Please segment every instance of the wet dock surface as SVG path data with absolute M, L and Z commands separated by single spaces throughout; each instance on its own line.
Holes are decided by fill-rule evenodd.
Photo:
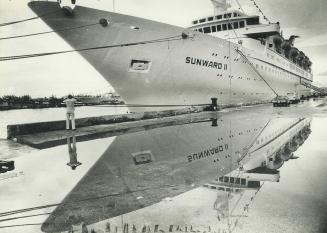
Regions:
M 102 232 L 262 232 L 326 232 L 327 206 L 326 166 L 327 144 L 327 109 L 326 100 L 321 100 L 306 102 L 287 108 L 273 108 L 267 105 L 227 110 L 221 112 L 196 114 L 176 119 L 167 119 L 161 122 L 131 123 L 119 126 L 98 126 L 73 133 L 64 131 L 35 135 L 35 141 L 46 142 L 42 150 L 28 149 L 17 146 L 14 156 L 9 156 L 7 160 L 14 161 L 15 167 L 0 174 L 1 197 L 0 214 L 0 232 L 67 232 L 72 229 Z M 6 156 L 2 154 L 2 159 L 6 161 Z

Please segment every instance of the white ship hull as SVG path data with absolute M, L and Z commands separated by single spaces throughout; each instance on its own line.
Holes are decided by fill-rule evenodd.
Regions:
M 168 105 L 196 105 L 209 103 L 211 98 L 217 98 L 219 105 L 253 104 L 271 101 L 277 95 L 286 95 L 291 92 L 299 96 L 309 94 L 308 90 L 304 90 L 300 84 L 300 76 L 287 74 L 287 70 L 279 73 L 268 70 L 273 66 L 263 58 L 264 53 L 262 48 L 251 50 L 244 47 L 239 48 L 250 60 L 244 59 L 236 50 L 239 46 L 222 39 L 183 28 L 134 17 L 77 6 L 74 10 L 73 16 L 66 16 L 60 11 L 41 17 L 53 30 L 80 26 L 98 22 L 102 18 L 109 19 L 109 24 L 106 28 L 99 25 L 73 30 L 59 31 L 58 34 L 70 44 L 73 48 L 78 49 L 109 45 L 133 43 L 165 38 L 173 36 L 180 36 L 179 40 L 142 44 L 130 46 L 101 49 L 79 52 L 83 57 L 109 82 L 128 104 L 152 105 L 157 106 L 163 105 L 163 108 L 173 108 Z M 39 15 L 59 9 L 59 4 L 52 2 L 32 2 L 28 5 Z M 145 67 L 137 68 L 132 65 L 139 61 L 146 62 Z M 254 66 L 268 68 L 258 69 L 260 76 L 251 67 L 248 61 L 252 62 Z M 182 32 L 188 34 L 189 38 L 181 39 Z M 151 108 L 137 108 L 138 111 L 147 111 Z M 308 82 L 313 77 L 306 77 Z

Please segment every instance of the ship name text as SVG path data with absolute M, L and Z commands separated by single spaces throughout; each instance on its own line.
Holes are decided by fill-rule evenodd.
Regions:
M 216 155 L 224 151 L 224 150 L 228 150 L 228 144 L 223 144 L 225 145 L 219 145 L 215 147 L 209 148 L 199 152 L 188 155 L 187 158 L 188 162 L 192 162 L 198 160 L 199 160 L 212 156 Z
M 193 57 L 186 57 L 185 62 L 186 64 L 190 64 L 195 65 L 207 67 L 217 69 L 221 69 L 223 68 L 223 64 L 221 63 L 207 60 Z M 224 65 L 224 69 L 226 67 L 227 65 Z

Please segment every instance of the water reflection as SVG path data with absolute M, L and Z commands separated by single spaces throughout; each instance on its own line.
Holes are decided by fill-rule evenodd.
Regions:
M 218 224 L 220 229 L 230 232 L 238 225 L 239 219 L 246 216 L 256 196 L 265 182 L 279 182 L 281 178 L 279 170 L 285 162 L 296 158 L 293 153 L 301 146 L 310 134 L 310 118 L 296 118 L 272 117 L 268 114 L 256 113 L 248 111 L 220 114 L 208 120 L 197 121 L 192 124 L 173 125 L 125 134 L 116 137 L 102 156 L 72 190 L 63 201 L 42 225 L 42 231 L 47 232 L 87 232 L 87 228 L 110 232 L 166 232 L 191 230 L 196 231 L 210 231 L 215 232 Z M 69 164 L 73 169 L 81 164 L 77 159 L 75 136 L 67 138 L 70 160 Z M 206 213 L 215 210 L 215 222 L 210 222 L 208 217 L 191 217 L 202 211 Z M 192 206 L 186 211 L 180 203 L 191 202 Z M 178 215 L 191 210 L 195 211 L 182 218 Z M 199 206 L 203 198 L 209 203 Z M 169 217 L 165 217 L 168 212 L 174 213 Z M 207 224 L 204 229 L 203 221 Z M 193 222 L 194 218 L 199 222 Z
M 67 136 L 67 142 L 69 157 L 69 162 L 66 164 L 71 167 L 72 170 L 75 170 L 78 166 L 82 165 L 82 163 L 78 161 L 77 156 L 76 140 L 76 136 L 74 132 L 72 134 L 68 135 Z

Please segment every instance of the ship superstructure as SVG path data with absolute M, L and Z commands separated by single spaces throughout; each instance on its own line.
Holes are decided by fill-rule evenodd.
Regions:
M 209 102 L 211 98 L 217 98 L 220 106 L 233 105 L 252 104 L 269 102 L 277 96 L 295 95 L 298 97 L 310 94 L 310 90 L 300 83 L 311 83 L 312 79 L 311 68 L 311 63 L 307 57 L 293 46 L 295 36 L 287 40 L 281 36 L 279 24 L 260 24 L 259 16 L 249 16 L 241 12 L 232 10 L 205 18 L 194 20 L 191 28 L 184 28 L 136 17 L 78 6 L 68 11 L 65 7 L 61 10 L 57 2 L 38 1 L 29 3 L 32 10 L 75 49 L 80 50 L 80 54 L 107 80 L 122 97 L 127 104 L 139 104 L 150 107 L 131 109 L 135 111 L 146 111 L 180 106 L 205 104 Z M 101 49 L 91 50 L 84 50 L 86 48 L 105 46 Z M 90 27 L 79 28 L 80 26 L 100 22 Z M 73 30 L 60 30 L 63 28 L 78 28 Z M 52 14 L 43 14 L 50 11 Z
M 257 15 L 248 15 L 238 10 L 227 10 L 227 5 L 224 0 L 226 8 L 215 9 L 215 15 L 194 20 L 190 29 L 206 34 L 225 39 L 246 48 L 247 55 L 256 68 L 264 77 L 273 76 L 277 79 L 282 78 L 296 81 L 295 85 L 298 86 L 298 90 L 289 90 L 297 95 L 308 95 L 311 90 L 303 85 L 304 84 L 312 82 L 312 69 L 311 71 L 312 62 L 305 53 L 294 46 L 295 40 L 299 36 L 291 35 L 288 40 L 283 37 L 279 22 L 266 24 L 260 22 L 260 17 Z M 218 0 L 211 0 L 214 3 Z

